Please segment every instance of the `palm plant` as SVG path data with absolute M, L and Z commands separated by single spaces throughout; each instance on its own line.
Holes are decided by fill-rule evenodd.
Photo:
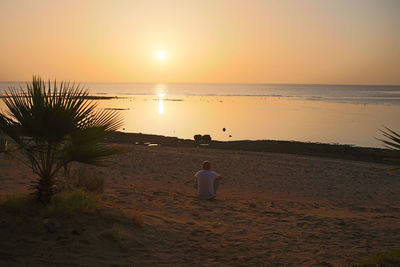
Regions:
M 6 138 L 5 137 L 1 131 L 0 134 L 0 153 L 2 152 L 7 153 L 8 151 L 8 142 Z
M 388 160 L 395 162 L 399 165 L 400 165 L 400 134 L 386 127 L 385 126 L 385 130 L 379 130 L 383 133 L 382 134 L 386 139 L 387 140 L 383 139 L 376 138 L 379 140 L 384 143 L 385 147 L 391 150 L 390 152 L 391 156 Z M 399 170 L 400 168 L 400 167 L 399 167 L 392 169 L 395 170 Z
M 40 202 L 47 204 L 56 192 L 56 175 L 62 168 L 67 169 L 69 163 L 75 161 L 95 165 L 104 165 L 104 159 L 118 151 L 99 143 L 109 134 L 116 130 L 122 125 L 122 121 L 116 111 L 106 110 L 99 110 L 96 103 L 88 98 L 89 92 L 78 85 L 67 83 L 48 82 L 47 84 L 38 77 L 33 77 L 33 81 L 27 84 L 26 90 L 19 88 L 9 88 L 3 99 L 9 112 L 0 112 L 0 129 L 13 140 L 27 157 L 29 165 L 37 176 L 34 182 L 35 195 Z

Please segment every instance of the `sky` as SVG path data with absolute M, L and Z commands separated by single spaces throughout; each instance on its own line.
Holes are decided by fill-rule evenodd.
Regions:
M 370 84 L 400 85 L 400 1 L 394 0 L 207 0 L 66 0 L 0 0 L 0 81 L 29 81 L 34 74 L 46 79 L 86 82 L 216 83 Z

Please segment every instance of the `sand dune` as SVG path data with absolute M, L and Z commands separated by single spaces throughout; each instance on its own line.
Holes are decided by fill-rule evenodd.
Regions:
M 53 247 L 53 257 L 39 257 L 37 251 L 58 242 L 55 237 L 50 236 L 47 241 L 36 242 L 37 248 L 31 253 L 22 252 L 24 245 L 15 246 L 15 240 L 0 241 L 0 261 L 19 263 L 50 264 L 54 263 L 89 266 L 95 263 L 101 265 L 155 265 L 269 265 L 347 265 L 374 251 L 389 250 L 400 246 L 400 194 L 400 177 L 387 174 L 387 165 L 370 163 L 284 154 L 231 151 L 196 148 L 153 147 L 125 145 L 130 152 L 114 156 L 111 160 L 110 168 L 88 168 L 92 173 L 105 179 L 106 197 L 126 210 L 139 210 L 143 214 L 145 225 L 143 229 L 125 229 L 129 236 L 122 247 L 101 240 L 96 243 L 92 237 L 104 230 L 101 224 L 81 234 L 78 239 L 90 242 L 67 243 Z M 215 201 L 204 201 L 196 199 L 193 187 L 193 175 L 203 160 L 210 160 L 215 170 L 224 176 Z M 13 191 L 26 189 L 31 173 L 28 168 L 16 168 L 18 163 L 1 158 L 0 163 L 0 194 Z

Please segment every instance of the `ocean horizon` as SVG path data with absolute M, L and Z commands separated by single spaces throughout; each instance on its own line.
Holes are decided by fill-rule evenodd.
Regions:
M 282 140 L 338 144 L 344 144 L 367 147 L 383 147 L 383 143 L 376 139 L 381 136 L 380 130 L 386 126 L 396 131 L 400 130 L 400 86 L 329 85 L 242 84 L 193 84 L 109 83 L 79 83 L 83 87 L 88 89 L 91 95 L 106 96 L 103 100 L 97 100 L 99 108 L 118 110 L 126 123 L 120 131 L 162 135 L 190 139 L 197 134 L 210 134 L 213 139 L 222 141 L 245 140 Z M 24 87 L 26 83 L 16 82 L 0 82 L 0 94 L 10 87 Z M 0 109 L 5 106 L 0 103 Z
M 362 104 L 387 105 L 400 105 L 400 85 L 347 85 L 325 84 L 254 84 L 232 83 L 131 83 L 119 82 L 115 83 L 93 82 L 74 82 L 89 90 L 91 94 L 108 95 L 160 95 L 160 94 L 172 96 L 245 96 L 256 97 L 260 96 L 278 98 L 287 98 L 293 100 L 319 101 L 328 102 Z M 0 82 L 0 94 L 4 93 L 10 87 L 24 88 L 27 82 Z

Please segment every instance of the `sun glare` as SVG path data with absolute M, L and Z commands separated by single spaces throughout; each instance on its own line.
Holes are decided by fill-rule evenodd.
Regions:
M 158 51 L 157 54 L 157 59 L 161 60 L 165 59 L 165 55 L 164 51 Z

